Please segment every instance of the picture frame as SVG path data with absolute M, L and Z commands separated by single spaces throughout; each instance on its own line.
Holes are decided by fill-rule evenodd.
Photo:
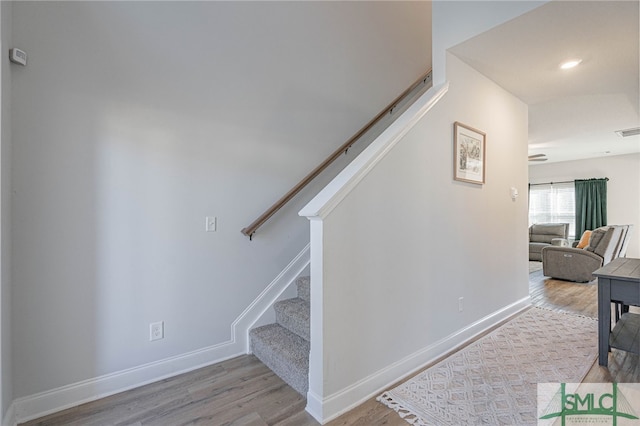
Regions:
M 454 124 L 454 180 L 481 185 L 485 183 L 486 155 L 486 133 L 456 121 Z

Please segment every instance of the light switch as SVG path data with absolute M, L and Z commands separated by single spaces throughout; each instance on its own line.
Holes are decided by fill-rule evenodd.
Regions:
M 514 187 L 511 187 L 510 190 L 511 197 L 514 201 L 518 198 L 519 194 L 518 189 Z
M 216 232 L 217 224 L 217 218 L 215 217 L 209 216 L 207 217 L 206 218 L 206 232 Z

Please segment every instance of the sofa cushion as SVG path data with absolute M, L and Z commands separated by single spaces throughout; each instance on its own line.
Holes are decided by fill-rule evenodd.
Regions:
M 537 253 L 541 253 L 543 248 L 549 246 L 549 244 L 543 243 L 535 243 L 535 242 L 529 244 L 529 249 L 530 253 L 532 252 Z

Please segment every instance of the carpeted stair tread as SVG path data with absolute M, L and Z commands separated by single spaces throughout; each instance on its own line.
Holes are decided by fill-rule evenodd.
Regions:
M 298 392 L 306 397 L 308 386 L 309 357 L 310 345 L 308 341 L 277 324 L 269 324 L 250 331 L 251 347 L 253 354 L 272 370 L 288 384 Z
M 308 302 L 298 297 L 277 302 L 273 305 L 276 315 L 276 322 L 283 327 L 296 334 L 306 340 L 310 342 L 310 307 Z
M 298 297 L 310 303 L 310 278 L 311 277 L 307 276 L 297 278 L 296 282 L 297 290 Z

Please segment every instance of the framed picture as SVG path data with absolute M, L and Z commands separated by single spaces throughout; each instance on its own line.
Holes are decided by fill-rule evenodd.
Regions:
M 484 184 L 485 180 L 485 169 L 486 165 L 485 154 L 486 134 L 478 130 L 458 122 L 454 122 L 454 179 L 460 181 L 478 184 Z

